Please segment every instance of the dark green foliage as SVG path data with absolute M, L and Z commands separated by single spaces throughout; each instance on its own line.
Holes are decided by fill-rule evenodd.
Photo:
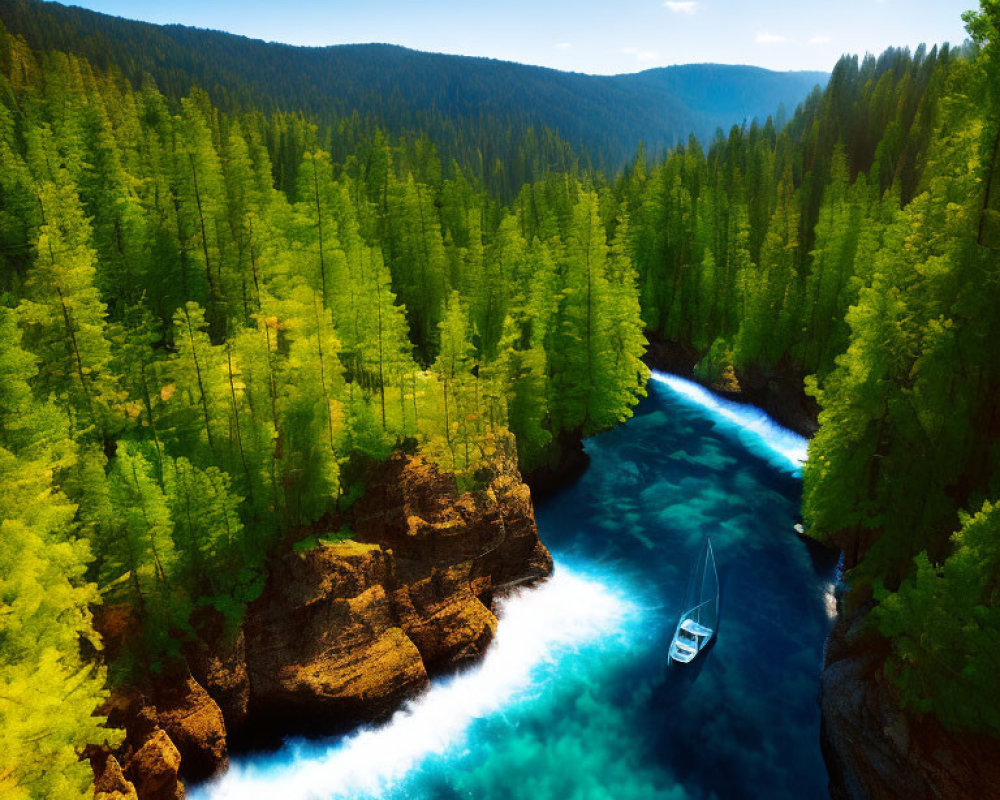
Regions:
M 35 48 L 76 53 L 101 69 L 117 68 L 138 87 L 149 74 L 167 96 L 177 100 L 201 86 L 222 109 L 303 112 L 320 121 L 331 132 L 337 159 L 364 148 L 376 124 L 396 135 L 419 130 L 498 195 L 512 197 L 522 185 L 550 173 L 574 169 L 581 154 L 581 166 L 617 170 L 632 154 L 639 140 L 659 152 L 685 139 L 691 131 L 707 139 L 719 127 L 773 114 L 784 104 L 790 111 L 829 76 L 819 72 L 779 73 L 746 66 L 694 65 L 656 69 L 634 75 L 592 76 L 487 59 L 424 53 L 384 44 L 306 48 L 263 42 L 220 32 L 135 22 L 74 7 L 28 0 L 8 0 L 0 6 L 0 21 Z M 295 141 L 285 141 L 294 157 Z
M 727 136 L 717 135 L 706 152 L 694 138 L 650 170 L 641 156 L 617 182 L 614 194 L 625 206 L 631 219 L 629 245 L 638 273 L 643 312 L 647 326 L 669 340 L 690 343 L 703 355 L 718 338 L 730 344 L 736 369 L 786 370 L 801 375 L 826 375 L 847 343 L 846 312 L 870 277 L 870 264 L 892 212 L 913 198 L 923 175 L 930 143 L 940 122 L 939 106 L 945 85 L 958 67 L 951 50 L 890 51 L 877 58 L 843 58 L 824 92 L 815 92 L 780 132 L 772 124 L 733 127 Z
M 879 602 L 871 616 L 880 633 L 892 639 L 893 653 L 887 665 L 906 702 L 918 711 L 933 711 L 947 726 L 1000 734 L 995 677 L 997 664 L 996 513 L 989 501 L 1000 493 L 1000 465 L 994 444 L 1000 429 L 1000 353 L 994 343 L 999 317 L 998 254 L 981 241 L 980 228 L 997 122 L 997 35 L 1000 7 L 990 0 L 968 23 L 981 51 L 972 59 L 953 62 L 943 75 L 931 75 L 927 84 L 936 92 L 919 105 L 939 107 L 939 119 L 921 150 L 920 171 L 910 183 L 898 171 L 888 198 L 914 196 L 901 207 L 874 209 L 856 223 L 845 223 L 839 243 L 825 231 L 815 239 L 836 260 L 855 250 L 847 334 L 834 368 L 812 387 L 822 406 L 820 431 L 811 446 L 805 477 L 804 513 L 813 534 L 843 547 L 851 574 L 851 608 L 873 597 Z M 842 177 L 835 179 L 825 200 L 831 222 L 854 205 L 863 210 L 867 189 L 860 178 L 844 195 Z M 909 144 L 893 139 L 899 165 L 907 165 Z M 880 177 L 877 157 L 867 183 L 872 188 Z
M 915 571 L 895 593 L 879 592 L 880 605 L 872 613 L 881 633 L 894 639 L 894 652 L 887 668 L 911 705 L 918 711 L 934 713 L 947 727 L 976 729 L 995 733 L 1000 731 L 1000 692 L 996 678 L 1000 654 L 1000 599 L 996 591 L 1000 574 L 1000 517 L 997 507 L 987 502 L 975 516 L 961 515 L 961 527 L 952 540 L 953 552 L 936 568 L 924 552 L 915 559 Z
M 993 242 L 1000 113 L 997 47 L 1000 7 L 990 0 L 967 18 L 976 46 L 959 50 L 888 51 L 879 58 L 845 58 L 838 64 L 825 91 L 814 94 L 781 132 L 769 125 L 735 128 L 704 151 L 694 140 L 650 170 L 641 158 L 616 183 L 615 194 L 631 215 L 630 244 L 639 276 L 644 319 L 660 336 L 692 346 L 701 356 L 696 372 L 706 380 L 729 386 L 741 376 L 802 378 L 822 408 L 804 476 L 804 515 L 811 534 L 844 550 L 851 590 L 845 601 L 850 613 L 877 597 L 874 622 L 894 643 L 889 668 L 907 704 L 935 713 L 950 726 L 1000 733 L 992 675 L 998 652 L 991 626 L 995 611 L 992 507 L 963 522 L 1000 492 L 1000 466 L 994 444 L 1000 431 L 1000 351 L 997 347 L 1000 257 Z

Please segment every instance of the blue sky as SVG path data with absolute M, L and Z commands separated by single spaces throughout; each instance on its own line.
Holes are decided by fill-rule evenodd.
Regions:
M 632 72 L 656 66 L 697 62 L 744 63 L 776 69 L 829 69 L 842 53 L 880 52 L 888 46 L 964 40 L 961 11 L 976 5 L 975 0 L 575 0 L 504 0 L 498 3 L 475 0 L 180 0 L 156 3 L 137 0 L 77 0 L 74 4 L 117 15 L 163 23 L 173 22 L 228 31 L 262 39 L 306 45 L 321 45 L 360 42 L 391 42 L 422 50 L 492 57 L 590 73 Z

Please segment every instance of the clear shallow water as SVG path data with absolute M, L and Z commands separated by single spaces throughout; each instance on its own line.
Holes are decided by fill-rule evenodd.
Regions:
M 647 397 L 629 424 L 586 443 L 592 464 L 580 481 L 537 507 L 539 530 L 557 560 L 553 579 L 504 602 L 497 639 L 480 665 L 437 683 L 385 725 L 327 741 L 291 742 L 277 753 L 237 760 L 224 779 L 191 792 L 192 800 L 325 800 L 332 798 L 407 800 L 668 800 L 755 798 L 801 800 L 826 797 L 826 774 L 820 752 L 817 696 L 823 641 L 829 625 L 825 602 L 835 575 L 832 559 L 807 547 L 793 532 L 799 497 L 798 467 L 806 443 L 750 407 L 727 403 L 681 379 L 655 374 Z M 667 668 L 665 655 L 685 591 L 690 564 L 705 533 L 711 534 L 720 569 L 722 619 L 716 644 L 692 666 Z

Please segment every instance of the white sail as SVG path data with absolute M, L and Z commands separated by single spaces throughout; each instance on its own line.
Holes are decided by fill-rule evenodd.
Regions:
M 705 544 L 692 572 L 684 611 L 680 617 L 669 650 L 669 658 L 680 663 L 690 663 L 707 646 L 714 636 L 718 626 L 719 608 L 719 585 L 713 549 L 710 540 L 706 537 Z

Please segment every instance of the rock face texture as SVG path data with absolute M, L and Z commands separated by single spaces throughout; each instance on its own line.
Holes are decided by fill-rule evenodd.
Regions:
M 324 718 L 345 721 L 381 714 L 427 681 L 427 673 L 416 648 L 401 630 L 386 586 L 392 586 L 393 558 L 377 546 L 347 542 L 318 546 L 307 552 L 285 556 L 272 568 L 266 589 L 260 599 L 249 609 L 245 625 L 251 716 L 259 719 L 258 725 L 287 730 L 289 724 L 321 723 Z
M 102 769 L 99 778 L 95 783 L 95 800 L 138 800 L 134 785 L 126 779 L 120 765 L 114 756 L 108 756 Z
M 161 676 L 156 685 L 145 691 L 133 690 L 114 694 L 106 708 L 111 726 L 126 729 L 125 741 L 113 754 L 103 751 L 90 754 L 96 779 L 97 797 L 104 791 L 107 800 L 176 800 L 184 797 L 183 786 L 179 779 L 182 761 L 185 777 L 195 780 L 202 779 L 228 767 L 226 731 L 221 710 L 213 698 L 186 670 L 178 668 Z
M 156 726 L 136 752 L 128 760 L 129 775 L 133 780 L 138 796 L 143 800 L 178 800 L 184 797 L 184 789 L 178 778 L 181 757 L 179 752 L 165 732 Z
M 451 665 L 479 654 L 495 632 L 496 620 L 490 609 L 494 596 L 520 583 L 539 579 L 551 573 L 552 560 L 538 538 L 529 488 L 520 480 L 512 451 L 481 477 L 484 489 L 459 495 L 453 474 L 442 473 L 422 459 L 396 456 L 358 504 L 355 523 L 358 539 L 375 544 L 392 554 L 395 578 L 389 590 L 402 629 L 412 639 L 429 669 Z
M 1000 742 L 987 737 L 952 733 L 944 729 L 935 719 L 912 714 L 902 709 L 898 697 L 882 671 L 887 648 L 857 621 L 852 624 L 842 618 L 829 638 L 821 692 L 822 744 L 830 776 L 830 792 L 833 800 L 979 800 L 1000 795 Z
M 165 682 L 157 687 L 154 697 L 153 713 L 158 725 L 176 748 L 180 755 L 186 776 L 196 780 L 205 778 L 228 767 L 228 758 L 225 723 L 220 707 L 202 686 L 190 674 Z
M 242 627 L 235 632 L 226 629 L 224 616 L 213 608 L 205 607 L 196 612 L 193 624 L 199 638 L 184 648 L 186 660 L 194 677 L 217 703 L 223 716 L 226 729 L 230 733 L 240 730 L 246 721 L 249 698 L 249 684 L 246 671 L 245 635 Z
M 552 560 L 537 535 L 530 492 L 518 473 L 512 440 L 477 477 L 479 489 L 460 493 L 454 477 L 417 456 L 397 454 L 370 474 L 365 493 L 347 518 L 329 521 L 330 531 L 346 523 L 355 531 L 352 541 L 323 541 L 299 553 L 290 548 L 271 563 L 263 595 L 249 607 L 239 631 L 225 631 L 221 615 L 206 609 L 193 622 L 199 640 L 184 646 L 186 667 L 159 680 L 151 690 L 113 697 L 110 721 L 128 732 L 119 750 L 91 755 L 99 786 L 109 800 L 178 800 L 184 792 L 180 779 L 200 780 L 228 766 L 228 741 L 235 736 L 257 741 L 285 733 L 330 730 L 385 716 L 428 682 L 428 677 L 480 656 L 496 632 L 493 600 L 514 586 L 542 579 L 552 571 Z

